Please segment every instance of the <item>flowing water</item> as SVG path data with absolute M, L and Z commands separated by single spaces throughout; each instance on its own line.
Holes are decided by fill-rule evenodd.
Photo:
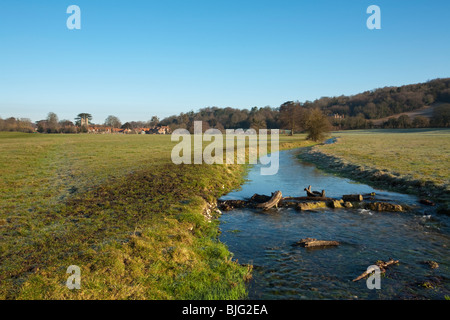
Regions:
M 436 214 L 434 208 L 419 205 L 416 197 L 377 189 L 317 170 L 314 166 L 300 162 L 296 156 L 298 150 L 280 151 L 280 170 L 276 176 L 260 176 L 260 165 L 255 165 L 249 173 L 247 182 L 240 190 L 226 195 L 221 199 L 248 199 L 255 193 L 269 195 L 278 189 L 286 196 L 305 196 L 304 188 L 311 184 L 314 190 L 326 190 L 328 197 L 339 197 L 346 194 L 376 193 L 377 199 L 414 206 L 410 212 L 391 213 L 387 212 L 374 212 L 358 209 L 324 209 L 302 212 L 289 208 L 274 209 L 267 213 L 254 209 L 237 209 L 224 213 L 220 219 L 222 232 L 220 240 L 227 244 L 235 259 L 244 264 L 248 263 L 254 265 L 253 278 L 248 287 L 250 299 L 443 299 L 450 294 L 449 269 L 450 217 Z M 399 265 L 389 267 L 382 277 L 380 290 L 369 290 L 365 279 L 358 282 L 351 281 L 379 260 L 387 261 L 390 257 L 400 261 Z M 307 237 L 323 240 L 336 240 L 342 244 L 337 247 L 311 249 L 291 246 L 296 242 Z M 433 270 L 424 261 L 435 260 L 440 266 Z M 427 281 L 431 286 L 423 285 Z

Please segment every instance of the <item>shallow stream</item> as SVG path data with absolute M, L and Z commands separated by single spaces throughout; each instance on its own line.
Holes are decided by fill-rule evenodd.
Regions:
M 313 190 L 326 190 L 327 196 L 338 198 L 345 194 L 362 194 L 375 192 L 377 199 L 412 206 L 412 211 L 399 213 L 375 212 L 359 209 L 320 209 L 302 212 L 288 208 L 274 209 L 267 213 L 254 209 L 237 209 L 223 214 L 220 219 L 222 233 L 219 240 L 227 244 L 235 259 L 244 264 L 249 263 L 254 266 L 253 279 L 248 285 L 249 299 L 441 299 L 450 295 L 449 270 L 450 217 L 436 214 L 434 208 L 420 205 L 416 197 L 377 189 L 317 170 L 315 166 L 300 162 L 297 157 L 298 150 L 280 151 L 280 168 L 278 174 L 273 176 L 260 176 L 260 165 L 256 165 L 249 171 L 248 180 L 241 189 L 225 196 L 221 199 L 248 199 L 255 193 L 268 195 L 280 189 L 284 196 L 305 196 L 304 188 L 311 184 Z M 351 281 L 379 260 L 387 261 L 390 257 L 400 261 L 399 265 L 389 267 L 382 277 L 380 290 L 369 290 L 364 279 L 358 282 Z M 323 240 L 336 240 L 342 244 L 337 247 L 311 249 L 291 246 L 296 242 L 307 237 Z M 423 262 L 431 259 L 439 264 L 439 268 L 433 269 Z

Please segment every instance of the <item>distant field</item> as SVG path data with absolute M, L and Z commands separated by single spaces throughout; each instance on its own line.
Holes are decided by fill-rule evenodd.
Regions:
M 236 299 L 245 297 L 245 281 L 250 275 L 250 268 L 233 262 L 227 248 L 217 240 L 218 226 L 216 221 L 209 223 L 202 214 L 207 203 L 237 187 L 242 182 L 245 167 L 236 165 L 184 165 L 176 166 L 171 163 L 170 156 L 173 145 L 169 136 L 143 135 L 52 135 L 9 133 L 0 133 L 0 262 L 0 299 Z M 80 265 L 83 277 L 83 291 L 70 291 L 64 286 L 67 266 Z M 308 145 L 303 136 L 290 137 L 281 136 L 282 149 Z
M 390 119 L 396 119 L 403 115 L 405 115 L 412 119 L 413 119 L 418 116 L 422 116 L 430 119 L 433 117 L 434 109 L 437 106 L 441 104 L 439 103 L 436 104 L 431 106 L 426 106 L 420 109 L 414 110 L 415 111 L 405 112 L 401 113 L 387 117 L 379 119 L 371 120 L 375 125 L 380 125 L 382 124 Z
M 170 159 L 170 136 L 112 135 L 50 135 L 11 133 L 0 133 L 0 173 L 2 177 L 2 193 L 0 205 L 0 209 L 22 213 L 31 208 L 46 205 L 53 205 L 65 199 L 74 193 L 84 192 L 88 189 L 127 174 L 137 169 L 165 163 Z

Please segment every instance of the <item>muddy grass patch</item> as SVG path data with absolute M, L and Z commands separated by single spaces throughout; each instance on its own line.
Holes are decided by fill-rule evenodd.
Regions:
M 27 234 L 17 238 L 17 231 L 10 229 L 4 235 L 1 254 L 2 262 L 0 296 L 5 299 L 240 299 L 246 296 L 245 282 L 250 276 L 249 266 L 242 266 L 234 262 L 226 246 L 218 241 L 218 222 L 213 219 L 205 219 L 204 210 L 213 199 L 241 184 L 241 167 L 232 168 L 232 176 L 224 166 L 187 166 L 161 165 L 148 170 L 142 170 L 83 194 L 79 194 L 63 205 L 53 208 L 53 218 L 40 221 L 40 228 L 31 227 Z M 71 265 L 79 265 L 82 275 L 82 289 L 73 291 L 66 289 L 66 268 Z

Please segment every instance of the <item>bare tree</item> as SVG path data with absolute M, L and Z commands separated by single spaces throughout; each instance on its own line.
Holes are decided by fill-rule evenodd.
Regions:
M 51 112 L 49 112 L 46 120 L 47 124 L 47 132 L 50 133 L 57 133 L 59 129 L 59 123 L 58 117 L 55 113 Z
M 151 120 L 149 122 L 149 126 L 153 127 L 158 125 L 160 123 L 160 119 L 156 116 L 152 116 Z
M 280 119 L 283 125 L 291 131 L 289 135 L 294 135 L 296 131 L 304 129 L 306 121 L 306 112 L 299 102 L 295 102 L 289 101 L 280 106 Z
M 105 122 L 105 126 L 108 126 L 114 128 L 120 128 L 122 124 L 121 123 L 120 119 L 118 117 L 111 115 L 110 115 L 106 118 Z
M 309 114 L 307 119 L 305 128 L 308 133 L 307 139 L 315 141 L 322 141 L 325 137 L 331 130 L 331 126 L 330 122 L 325 114 L 319 109 L 315 108 L 310 110 Z
M 417 116 L 413 119 L 412 126 L 416 128 L 425 128 L 429 126 L 430 125 L 430 121 L 428 118 L 418 115 L 420 116 Z

